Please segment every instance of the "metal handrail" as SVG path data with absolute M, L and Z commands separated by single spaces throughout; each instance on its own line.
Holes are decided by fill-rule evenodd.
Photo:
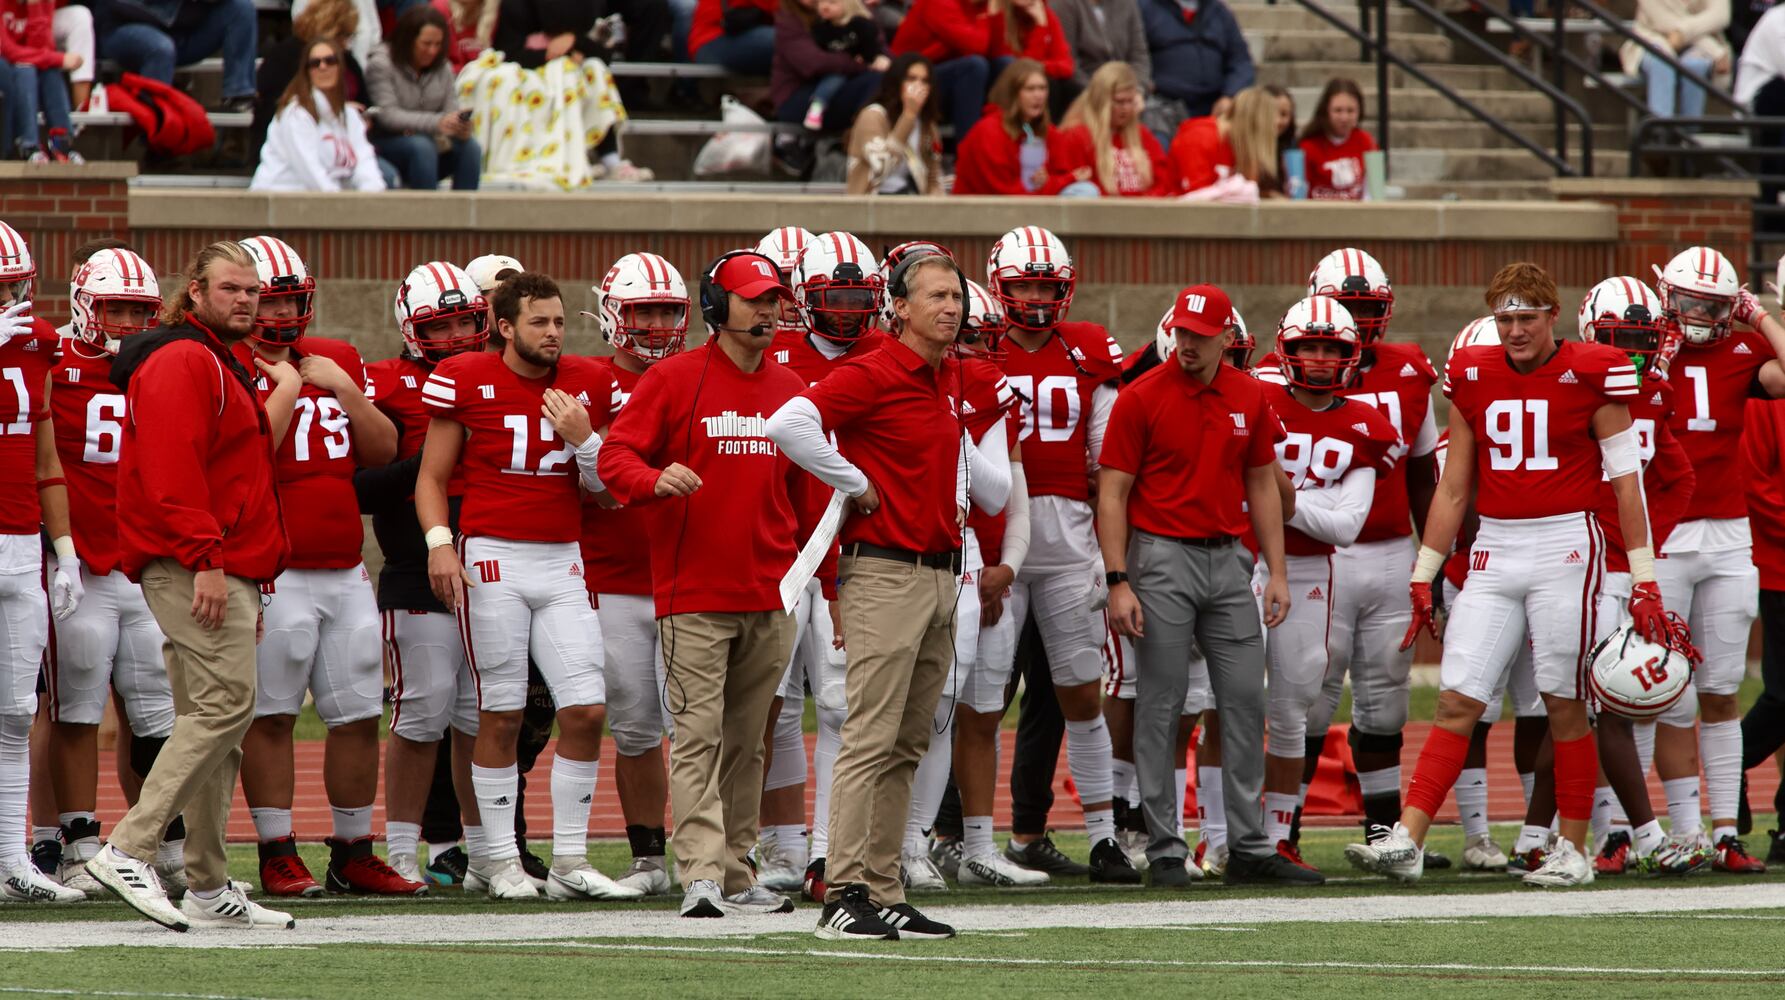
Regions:
M 1676 72 L 1676 108 L 1678 90 L 1683 81 L 1690 81 L 1735 110 L 1737 116 L 1747 116 L 1747 111 L 1730 92 L 1717 86 L 1708 78 L 1693 70 L 1677 58 L 1676 54 L 1642 37 L 1624 24 L 1623 20 L 1593 0 L 1569 0 L 1568 7 L 1583 10 L 1615 34 L 1636 44 L 1671 67 Z M 1561 34 L 1558 29 L 1556 46 L 1560 48 Z
M 1713 161 L 1724 172 L 1740 179 L 1785 189 L 1785 174 L 1762 172 L 1767 160 L 1785 161 L 1785 145 L 1756 145 L 1751 141 L 1754 134 L 1771 130 L 1777 135 L 1772 142 L 1785 142 L 1785 117 L 1747 117 L 1736 119 L 1697 116 L 1668 118 L 1651 117 L 1640 121 L 1632 132 L 1628 149 L 1628 175 L 1640 177 L 1645 159 L 1652 156 L 1665 156 L 1681 161 Z M 1775 261 L 1763 259 L 1762 245 L 1785 242 L 1785 234 L 1762 232 L 1761 219 L 1775 219 L 1785 214 L 1785 206 L 1756 199 L 1752 211 L 1753 223 L 1748 266 L 1751 279 L 1757 281 L 1772 275 Z M 1736 147 L 1703 146 L 1690 143 L 1648 141 L 1651 133 L 1667 132 L 1677 136 L 1707 127 L 1735 128 L 1751 135 L 1750 145 Z M 1745 158 L 1754 158 L 1760 161 L 1753 170 L 1739 161 Z
M 1558 49 L 1552 38 L 1526 28 L 1510 12 L 1484 0 L 1471 0 L 1473 5 L 1489 16 L 1500 19 L 1520 39 L 1543 47 L 1558 55 L 1557 69 L 1564 63 L 1623 101 L 1634 109 L 1647 114 L 1648 107 L 1645 101 L 1636 97 L 1601 72 L 1593 63 L 1570 50 L 1564 45 Z M 1564 82 L 1558 79 L 1554 84 L 1560 88 Z M 1558 10 L 1565 10 L 1567 6 L 1558 4 Z

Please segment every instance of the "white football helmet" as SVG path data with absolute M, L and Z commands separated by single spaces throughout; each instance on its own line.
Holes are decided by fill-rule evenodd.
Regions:
M 1036 226 L 1022 226 L 1005 233 L 993 246 L 987 264 L 988 288 L 1004 308 L 1008 325 L 1033 332 L 1050 330 L 1067 316 L 1076 285 L 1076 272 L 1071 256 L 1062 241 L 1047 229 Z M 1015 298 L 1011 282 L 1038 280 L 1055 282 L 1056 294 L 1054 301 L 1033 302 Z
M 883 287 L 883 301 L 880 311 L 881 329 L 895 334 L 899 329 L 899 322 L 893 305 L 892 274 L 900 263 L 915 252 L 926 254 L 939 254 L 954 260 L 953 253 L 941 244 L 926 240 L 916 240 L 902 243 L 887 251 L 880 264 L 877 273 Z
M 1741 285 L 1735 268 L 1719 251 L 1703 246 L 1690 248 L 1676 255 L 1659 274 L 1658 291 L 1664 314 L 1669 323 L 1677 327 L 1686 341 L 1693 344 L 1707 344 L 1726 338 L 1732 330 L 1731 316 Z
M 71 327 L 74 337 L 100 347 L 108 354 L 116 354 L 123 338 L 158 325 L 157 313 L 162 303 L 156 274 L 137 253 L 126 249 L 108 248 L 96 252 L 78 267 L 71 281 Z M 146 323 L 127 323 L 116 315 L 114 305 L 144 305 L 148 311 Z
M 1308 296 L 1326 296 L 1336 299 L 1346 307 L 1366 344 L 1382 336 L 1392 313 L 1394 294 L 1385 272 L 1376 259 L 1366 252 L 1353 247 L 1333 251 L 1319 261 L 1309 278 Z
M 1224 350 L 1224 359 L 1232 366 L 1243 371 L 1251 369 L 1251 355 L 1255 349 L 1256 343 L 1236 306 L 1231 311 L 1226 329 L 1233 342 Z M 1173 310 L 1168 308 L 1156 328 L 1156 353 L 1162 362 L 1172 358 L 1177 348 L 1176 338 L 1169 324 Z
M 1447 354 L 1447 360 L 1461 349 L 1474 346 L 1497 345 L 1501 343 L 1495 318 L 1490 315 L 1477 318 L 1464 327 L 1453 339 Z
M 969 280 L 966 313 L 962 319 L 961 330 L 956 343 L 960 352 L 980 356 L 998 355 L 998 345 L 1005 331 L 1005 317 L 1001 306 L 983 286 Z
M 1682 697 L 1694 673 L 1689 658 L 1676 650 L 1647 640 L 1637 632 L 1632 621 L 1627 621 L 1594 646 L 1589 654 L 1588 687 L 1593 697 L 1603 709 L 1628 719 L 1643 720 L 1658 717 Z
M 488 338 L 488 303 L 468 273 L 450 262 L 436 261 L 416 266 L 397 289 L 394 304 L 394 314 L 409 358 L 435 364 L 451 355 L 479 349 Z M 469 317 L 469 322 L 431 331 L 421 328 L 459 317 Z
M 764 236 L 754 250 L 770 258 L 782 272 L 784 278 L 791 282 L 792 273 L 801 252 L 814 238 L 814 234 L 797 226 L 780 227 Z
M 682 351 L 686 344 L 691 302 L 684 280 L 675 267 L 660 256 L 650 253 L 635 253 L 619 258 L 593 291 L 597 297 L 596 317 L 604 340 L 615 348 L 650 364 Z M 673 324 L 666 326 L 644 326 L 635 318 L 638 307 L 664 304 L 678 309 Z
M 299 341 L 313 318 L 315 282 L 303 261 L 294 249 L 278 238 L 264 235 L 242 239 L 241 244 L 254 260 L 260 286 L 260 303 L 263 307 L 271 300 L 290 297 L 297 307 L 293 316 L 279 318 L 258 316 L 250 336 L 256 341 L 269 347 L 285 347 Z
M 866 336 L 871 330 L 884 302 L 884 287 L 871 251 L 861 240 L 846 232 L 828 232 L 814 237 L 798 255 L 791 282 L 803 324 L 815 334 L 835 342 L 850 342 Z
M 1346 386 L 1352 379 L 1362 360 L 1363 339 L 1345 306 L 1336 299 L 1328 296 L 1311 296 L 1293 304 L 1281 321 L 1276 336 L 1276 351 L 1285 382 L 1292 386 L 1317 392 L 1329 392 Z M 1316 344 L 1326 344 L 1338 347 L 1339 357 L 1318 359 L 1301 357 L 1301 351 Z
M 32 293 L 32 283 L 37 273 L 34 260 L 24 237 L 8 224 L 0 221 L 0 305 L 7 305 L 31 299 Z
M 518 260 L 510 256 L 498 254 L 486 254 L 473 259 L 465 265 L 464 272 L 470 276 L 476 287 L 488 297 L 503 280 L 501 276 L 506 272 L 524 272 L 525 268 Z
M 1620 276 L 1603 280 L 1588 291 L 1581 305 L 1578 318 L 1580 338 L 1584 341 L 1609 345 L 1631 356 L 1640 373 L 1646 371 L 1662 348 L 1666 339 L 1659 297 L 1646 285 L 1634 277 Z

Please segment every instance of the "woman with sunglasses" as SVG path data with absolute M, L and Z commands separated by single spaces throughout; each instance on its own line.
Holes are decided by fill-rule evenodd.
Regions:
M 383 191 L 386 186 L 359 111 L 346 102 L 342 77 L 343 50 L 336 41 L 318 40 L 309 45 L 302 69 L 280 97 L 278 113 L 271 124 L 250 189 L 266 191 Z

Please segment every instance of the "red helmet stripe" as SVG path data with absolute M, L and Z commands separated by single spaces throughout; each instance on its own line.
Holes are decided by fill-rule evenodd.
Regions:
M 18 255 L 15 246 L 16 232 L 8 225 L 0 223 L 0 255 L 7 257 L 13 257 Z
M 450 277 L 450 269 L 444 269 L 446 274 L 442 274 L 442 268 L 435 263 L 431 262 L 423 266 L 425 266 L 435 281 L 438 288 L 445 290 L 448 286 L 447 281 Z M 456 282 L 450 287 L 457 288 Z

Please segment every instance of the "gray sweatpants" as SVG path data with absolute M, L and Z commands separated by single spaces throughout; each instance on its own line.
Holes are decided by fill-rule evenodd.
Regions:
M 1201 643 L 1221 720 L 1223 779 L 1230 852 L 1247 858 L 1268 855 L 1274 848 L 1264 835 L 1261 798 L 1264 774 L 1265 656 L 1258 607 L 1251 588 L 1252 556 L 1237 542 L 1213 548 L 1196 547 L 1135 530 L 1128 553 L 1129 580 L 1142 607 L 1144 636 L 1134 642 L 1137 664 L 1133 735 L 1133 752 L 1144 813 L 1152 838 L 1147 851 L 1148 858 L 1187 857 L 1187 846 L 1178 833 L 1176 773 L 1182 762 L 1175 758 L 1177 727 L 1188 684 L 1193 645 Z

